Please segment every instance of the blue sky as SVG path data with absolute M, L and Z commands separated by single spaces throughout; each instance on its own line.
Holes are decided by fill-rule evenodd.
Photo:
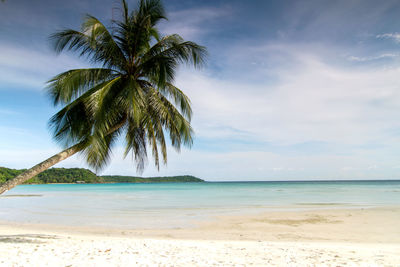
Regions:
M 170 149 L 168 165 L 157 171 L 150 160 L 143 176 L 190 174 L 209 180 L 293 180 L 316 179 L 400 179 L 400 3 L 396 1 L 322 1 L 194 1 L 164 0 L 169 20 L 159 25 L 164 34 L 179 33 L 185 38 L 207 46 L 210 55 L 206 67 L 200 71 L 185 67 L 180 68 L 176 83 L 191 98 L 194 111 L 193 125 L 196 135 L 192 150 L 185 149 L 179 154 Z M 113 7 L 118 7 L 118 1 L 48 1 L 8 0 L 0 5 L 0 165 L 15 168 L 28 168 L 62 149 L 52 139 L 46 122 L 56 111 L 44 93 L 45 82 L 58 73 L 73 68 L 91 66 L 71 52 L 56 56 L 50 47 L 47 37 L 55 31 L 64 28 L 78 28 L 85 13 L 89 13 L 108 23 L 111 19 Z M 122 159 L 122 146 L 114 149 L 112 162 L 101 173 L 135 175 L 135 167 L 130 158 Z M 62 167 L 86 167 L 83 157 L 75 156 L 55 166 Z M 128 1 L 132 7 L 136 1 Z

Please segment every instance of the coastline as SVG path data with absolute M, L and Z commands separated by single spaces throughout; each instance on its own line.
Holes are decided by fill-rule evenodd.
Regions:
M 302 265 L 323 264 L 328 265 L 332 264 L 379 265 L 396 266 L 400 261 L 400 230 L 398 226 L 400 219 L 400 206 L 379 208 L 335 209 L 328 208 L 303 211 L 276 211 L 257 214 L 219 217 L 209 221 L 199 223 L 196 227 L 169 229 L 122 229 L 62 226 L 58 225 L 35 225 L 0 221 L 0 264 L 30 265 L 37 258 L 46 257 L 46 264 L 85 265 L 123 265 L 128 261 L 142 265 L 151 264 L 180 266 L 197 265 L 204 266 L 213 264 L 222 265 L 247 264 L 264 265 L 280 265 L 295 264 Z
M 278 241 L 291 242 L 295 241 L 357 243 L 375 243 L 400 244 L 400 228 L 397 224 L 400 220 L 400 206 L 361 208 L 354 207 L 350 208 L 326 207 L 321 206 L 317 209 L 309 209 L 294 211 L 272 211 L 257 213 L 245 213 L 238 215 L 215 216 L 207 220 L 202 220 L 190 225 L 170 228 L 167 224 L 164 228 L 158 227 L 144 228 L 138 227 L 122 228 L 111 226 L 81 226 L 57 224 L 44 224 L 13 222 L 0 219 L 0 232 L 15 231 L 35 231 L 41 233 L 75 234 L 79 235 L 86 234 L 90 235 L 139 238 L 176 239 L 217 240 Z

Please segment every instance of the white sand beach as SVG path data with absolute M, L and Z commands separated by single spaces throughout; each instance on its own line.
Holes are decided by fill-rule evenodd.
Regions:
M 2 222 L 0 226 L 0 266 L 7 266 L 400 266 L 400 209 L 394 208 L 355 209 L 341 210 L 330 209 L 294 212 L 271 212 L 257 215 L 235 216 L 221 218 L 201 224 L 194 228 L 139 230 L 141 229 L 126 230 L 40 225 L 31 225 Z

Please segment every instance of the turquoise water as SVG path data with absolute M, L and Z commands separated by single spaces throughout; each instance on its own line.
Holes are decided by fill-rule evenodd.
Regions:
M 136 184 L 71 184 L 25 185 L 18 186 L 0 197 L 0 221 L 11 221 L 29 223 L 35 223 L 128 228 L 171 228 L 192 225 L 197 221 L 206 220 L 212 217 L 223 215 L 260 212 L 270 210 L 297 210 L 327 208 L 341 208 L 395 206 L 400 205 L 400 181 L 329 181 L 327 182 L 234 182 L 178 183 Z

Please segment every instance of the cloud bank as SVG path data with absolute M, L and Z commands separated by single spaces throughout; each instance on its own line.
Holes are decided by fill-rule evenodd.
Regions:
M 179 33 L 185 38 L 207 46 L 210 53 L 208 65 L 203 71 L 196 71 L 183 66 L 175 82 L 192 99 L 194 114 L 193 121 L 196 137 L 192 150 L 185 149 L 179 154 L 169 149 L 169 164 L 158 172 L 150 162 L 143 175 L 163 175 L 192 174 L 208 180 L 267 180 L 342 179 L 376 179 L 400 177 L 400 123 L 398 119 L 400 111 L 400 36 L 396 28 L 400 28 L 400 22 L 394 14 L 400 9 L 398 1 L 387 1 L 378 5 L 376 1 L 262 1 L 247 6 L 243 1 L 201 2 L 167 2 L 170 20 L 161 26 L 164 33 Z M 46 26 L 47 31 L 64 22 L 71 26 L 79 14 L 70 8 L 64 13 L 52 4 L 52 11 L 42 10 L 33 17 L 41 17 L 38 21 L 21 18 L 14 29 L 3 19 L 0 29 L 14 37 L 0 43 L 0 88 L 7 98 L 19 100 L 14 88 L 36 93 L 38 99 L 45 82 L 52 76 L 67 69 L 90 66 L 83 61 L 69 54 L 55 56 L 44 42 L 35 41 L 35 47 L 14 41 L 22 36 L 18 33 Z M 26 114 L 38 114 L 36 119 L 43 125 L 51 115 L 52 109 L 39 115 L 33 103 L 29 106 L 20 105 L 20 110 L 1 101 L 0 115 L 1 131 L 0 165 L 18 168 L 26 168 L 57 152 L 59 148 L 49 140 L 49 136 L 32 126 L 15 125 L 15 120 Z M 122 146 L 117 145 L 112 162 L 102 173 L 136 175 L 134 163 L 121 157 Z M 75 156 L 57 166 L 86 166 L 81 157 Z M 104 7 L 96 5 L 96 14 L 110 14 L 105 2 Z M 14 22 L 19 14 L 27 14 L 28 10 L 23 10 L 7 17 Z M 20 5 L 10 1 L 11 11 L 20 9 Z M 90 2 L 82 2 L 81 7 L 89 10 Z

